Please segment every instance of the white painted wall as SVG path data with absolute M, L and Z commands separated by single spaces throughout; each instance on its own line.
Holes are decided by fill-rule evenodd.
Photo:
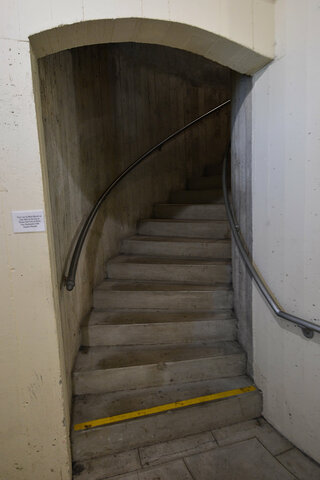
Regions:
M 66 404 L 66 387 L 60 325 L 56 302 L 58 286 L 55 282 L 51 229 L 51 222 L 45 170 L 41 166 L 34 95 L 38 93 L 36 70 L 33 83 L 28 36 L 66 24 L 80 22 L 77 26 L 64 30 L 65 36 L 61 37 L 58 30 L 49 35 L 43 53 L 73 46 L 82 41 L 93 43 L 98 37 L 102 41 L 145 41 L 156 36 L 155 42 L 186 48 L 230 66 L 241 72 L 255 72 L 273 56 L 273 0 L 199 0 L 195 2 L 180 0 L 2 0 L 0 20 L 0 132 L 0 267 L 1 319 L 0 372 L 1 382 L 0 410 L 1 414 L 1 453 L 0 476 L 6 480 L 64 480 L 70 478 L 70 458 L 68 454 L 68 408 Z M 11 210 L 38 209 L 46 207 L 48 232 L 16 235 L 12 233 Z M 119 22 L 100 23 L 100 30 L 84 22 L 88 20 L 133 17 L 139 21 Z M 41 126 L 39 121 L 40 145 L 43 149 Z M 145 21 L 146 17 L 154 19 L 152 23 Z M 41 36 L 36 46 L 41 49 Z M 174 27 L 167 22 L 175 22 Z
M 320 91 L 319 87 L 320 69 L 320 0 L 279 0 L 276 5 L 276 60 L 262 71 L 255 75 L 252 104 L 253 110 L 253 239 L 254 257 L 261 272 L 285 309 L 289 312 L 309 320 L 320 319 Z M 264 396 L 264 414 L 271 423 L 305 452 L 320 461 L 320 347 L 319 334 L 312 340 L 306 340 L 299 329 L 277 321 L 270 312 L 256 289 L 253 296 L 254 364 L 255 379 Z

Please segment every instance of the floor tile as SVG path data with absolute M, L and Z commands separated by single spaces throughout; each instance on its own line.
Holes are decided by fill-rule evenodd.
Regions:
M 129 475 L 113 477 L 108 480 L 193 480 L 184 463 L 183 460 L 176 460 L 176 461 L 160 465 L 159 466 L 142 470 Z
M 195 480 L 274 480 L 294 480 L 294 478 L 262 445 L 256 438 L 242 442 L 215 449 L 188 457 L 185 460 L 189 470 L 193 476 Z
M 292 444 L 274 429 L 263 419 L 256 420 L 252 420 L 236 424 L 212 431 L 214 436 L 220 446 L 223 446 L 252 438 L 257 437 L 264 446 L 269 450 L 272 455 L 277 455 L 292 448 Z
M 210 431 L 209 432 L 193 435 L 178 439 L 142 448 L 140 448 L 140 455 L 142 466 L 153 465 L 166 462 L 174 459 L 208 450 L 216 447 L 217 445 Z
M 277 459 L 291 472 L 300 480 L 320 480 L 320 465 L 315 463 L 300 451 L 295 448 L 278 456 Z
M 138 449 L 129 451 L 112 455 L 109 455 L 94 459 L 91 461 L 76 462 L 73 469 L 75 474 L 74 477 L 78 480 L 97 480 L 104 479 L 108 477 L 122 474 L 137 470 L 141 468 Z

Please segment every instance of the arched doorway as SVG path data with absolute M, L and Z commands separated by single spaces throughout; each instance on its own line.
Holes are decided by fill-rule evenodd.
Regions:
M 52 221 L 52 244 L 54 244 L 55 230 L 58 226 L 59 236 L 57 244 L 64 246 L 64 254 L 59 256 L 55 250 L 55 257 L 58 261 L 54 268 L 58 273 L 57 282 L 60 287 L 60 305 L 63 343 L 66 361 L 66 376 L 69 386 L 66 396 L 70 402 L 71 382 L 71 370 L 74 358 L 79 342 L 79 325 L 84 313 L 88 310 L 90 302 L 92 286 L 97 279 L 102 278 L 103 272 L 100 264 L 100 270 L 95 279 L 87 283 L 88 271 L 94 276 L 96 272 L 95 262 L 99 254 L 97 247 L 97 241 L 105 232 L 106 226 L 102 221 L 89 240 L 92 246 L 84 268 L 85 272 L 81 282 L 83 288 L 71 296 L 64 291 L 61 283 L 63 270 L 65 270 L 70 241 L 76 233 L 77 227 L 74 225 L 67 242 L 63 245 L 66 240 L 68 228 L 72 222 L 77 217 L 74 213 L 80 203 L 83 209 L 79 218 L 96 197 L 96 193 L 85 184 L 89 177 L 92 150 L 85 145 L 88 140 L 100 153 L 104 151 L 104 147 L 101 143 L 101 139 L 106 140 L 104 132 L 100 130 L 101 126 L 99 119 L 100 114 L 96 115 L 93 110 L 89 116 L 90 106 L 85 106 L 86 101 L 82 102 L 79 96 L 77 100 L 73 94 L 75 83 L 79 92 L 82 88 L 86 98 L 89 91 L 86 87 L 90 84 L 91 96 L 94 92 L 94 84 L 101 92 L 101 76 L 95 74 L 90 77 L 93 72 L 97 73 L 100 70 L 90 69 L 90 63 L 93 51 L 100 52 L 99 69 L 103 64 L 100 59 L 107 44 L 106 40 L 116 31 L 116 26 L 126 26 L 122 38 L 127 38 L 134 41 L 128 48 L 135 49 L 134 42 L 139 42 L 143 48 L 142 38 L 147 43 L 154 44 L 154 51 L 161 55 L 161 51 L 167 47 L 174 47 L 182 50 L 180 55 L 186 55 L 185 51 L 194 52 L 203 57 L 198 65 L 200 71 L 203 76 L 201 62 L 216 60 L 220 63 L 232 67 L 240 72 L 251 72 L 263 65 L 267 60 L 255 52 L 250 52 L 246 49 L 214 34 L 184 25 L 167 22 L 143 21 L 138 22 L 133 19 L 122 19 L 119 23 L 106 20 L 63 27 L 30 37 L 33 50 L 35 65 L 38 60 L 42 65 L 46 64 L 51 73 L 47 78 L 51 82 L 52 92 L 60 84 L 60 92 L 63 92 L 55 106 L 59 109 L 54 113 L 59 124 L 59 114 L 64 111 L 64 125 L 59 125 L 55 133 L 52 137 L 53 142 L 50 148 L 42 130 L 43 151 L 45 155 L 43 159 L 45 174 L 51 184 L 58 188 L 51 189 L 50 196 L 48 190 L 47 216 L 52 219 L 52 212 L 49 212 L 49 205 L 56 204 L 60 217 L 60 222 Z M 217 100 L 224 100 L 223 96 L 231 87 L 226 80 L 226 71 L 222 66 L 216 65 L 216 75 L 221 78 L 215 86 L 219 85 Z M 78 156 L 80 162 L 81 182 L 75 181 L 75 177 L 71 175 L 71 181 L 64 182 L 69 175 L 74 159 Z M 70 188 L 73 190 L 68 214 L 62 213 L 59 204 L 67 190 L 70 194 Z M 204 95 L 201 101 L 199 97 L 188 111 L 200 114 L 207 110 L 205 106 L 207 102 Z M 50 170 L 48 161 L 49 157 L 53 158 L 52 151 L 56 157 L 63 160 L 58 168 Z M 117 227 L 118 232 L 123 233 L 123 221 L 119 222 L 115 215 L 109 215 L 112 227 Z M 123 125 L 123 119 L 119 115 L 117 122 L 112 126 L 116 128 L 111 135 L 112 137 Z M 155 37 L 153 30 L 156 24 L 162 28 L 162 36 Z M 129 142 L 127 153 L 133 153 L 132 145 L 137 137 L 137 132 Z M 183 96 L 175 106 L 177 110 L 185 117 L 185 113 L 180 109 L 183 104 Z M 158 123 L 156 101 L 152 104 L 154 121 Z M 129 133 L 129 126 L 133 119 L 128 115 L 123 115 L 127 123 L 126 128 Z M 175 95 L 170 99 L 170 93 L 167 98 L 168 106 L 174 107 Z M 120 48 L 116 41 L 117 36 L 112 36 L 113 50 Z M 137 92 L 140 88 L 141 101 L 143 96 L 143 84 L 138 80 Z M 46 81 L 45 69 L 40 67 L 40 73 L 45 74 L 42 78 L 42 87 Z M 85 132 L 86 139 L 82 138 L 82 143 L 75 140 L 80 138 L 79 131 Z M 197 76 L 190 75 L 187 82 L 192 83 L 196 80 Z M 93 45 L 79 48 L 82 54 L 78 56 L 76 47 L 81 45 Z M 80 59 L 81 55 L 87 55 L 87 64 L 83 63 Z M 96 185 L 102 180 L 97 170 L 96 175 Z M 112 157 L 119 152 L 112 150 L 113 146 L 108 152 Z M 100 253 L 100 258 L 104 259 L 108 257 L 105 252 Z M 44 89 L 42 93 L 42 106 L 46 106 L 44 100 Z M 129 192 L 134 204 L 134 190 Z M 112 103 L 112 95 L 104 99 Z M 87 69 L 88 76 L 84 75 L 83 65 Z M 45 123 L 52 113 L 48 108 L 49 115 L 45 119 Z M 166 179 L 167 189 L 170 184 L 170 180 Z M 153 68 L 157 70 L 157 62 L 154 62 Z M 225 147 L 225 137 L 220 145 Z M 112 168 L 116 171 L 117 167 L 113 164 Z M 132 29 L 136 32 L 137 37 L 132 33 Z M 134 112 L 137 104 L 132 105 Z M 142 210 L 147 211 L 147 207 L 143 206 Z M 76 49 L 70 53 L 71 47 Z M 144 184 L 141 184 L 140 188 L 144 189 Z M 220 149 L 219 158 L 223 152 Z M 180 176 L 178 183 L 183 180 Z M 69 158 L 66 165 L 65 158 Z M 101 46 L 94 47 L 95 43 Z M 166 87 L 171 87 L 169 82 Z M 173 87 L 177 90 L 177 84 Z M 211 104 L 208 108 L 215 106 Z M 235 86 L 237 81 L 235 76 Z M 178 127 L 185 122 L 181 122 Z

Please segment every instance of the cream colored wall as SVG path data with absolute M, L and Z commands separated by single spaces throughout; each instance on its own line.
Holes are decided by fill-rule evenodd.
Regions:
M 255 75 L 252 100 L 253 116 L 253 238 L 254 258 L 260 270 L 282 305 L 288 312 L 319 323 L 320 319 L 320 252 L 319 248 L 320 228 L 320 125 L 319 116 L 320 94 L 319 88 L 320 68 L 320 18 L 319 1 L 280 0 L 276 6 L 276 60 L 263 71 Z M 256 383 L 263 391 L 265 416 L 272 424 L 299 447 L 320 462 L 320 335 L 315 335 L 314 340 L 306 340 L 299 329 L 274 318 L 255 289 L 253 297 L 254 370 Z
M 44 200 L 33 93 L 29 47 L 28 43 L 2 39 L 0 65 L 8 65 L 7 70 L 1 69 L 1 83 L 0 87 L 1 113 L 0 246 L 1 335 L 0 364 L 1 394 L 0 398 L 1 442 L 0 478 L 6 480 L 41 478 L 68 478 L 69 454 L 68 450 L 67 413 L 64 396 L 65 380 L 61 364 L 63 354 L 59 347 L 60 334 L 52 282 L 47 233 L 12 234 L 11 210 L 44 208 Z
M 0 473 L 7 480 L 70 479 L 70 460 L 68 453 L 68 410 L 65 404 L 66 386 L 59 316 L 56 303 L 57 291 L 54 268 L 50 212 L 45 168 L 41 167 L 38 136 L 43 147 L 41 123 L 37 134 L 35 99 L 38 95 L 36 67 L 32 85 L 29 36 L 65 24 L 82 23 L 63 30 L 64 36 L 60 37 L 59 30 L 34 39 L 34 49 L 38 55 L 76 46 L 75 42 L 93 43 L 96 39 L 94 32 L 98 32 L 100 42 L 131 40 L 130 32 L 138 30 L 136 41 L 168 42 L 172 45 L 191 50 L 218 61 L 241 72 L 255 72 L 273 56 L 273 0 L 200 0 L 196 3 L 179 0 L 76 0 L 52 2 L 48 0 L 2 0 L 1 5 L 0 27 L 1 163 L 0 191 L 1 203 L 0 257 L 1 323 L 1 367 L 2 393 L 0 399 L 2 447 Z M 15 209 L 38 209 L 46 207 L 49 232 L 17 235 L 12 233 L 11 211 Z M 135 16 L 140 21 L 124 20 L 110 23 L 88 24 L 87 20 Z M 147 22 L 147 18 L 158 19 L 162 22 Z M 188 28 L 182 27 L 182 23 L 190 24 Z M 177 22 L 173 26 L 165 22 Z

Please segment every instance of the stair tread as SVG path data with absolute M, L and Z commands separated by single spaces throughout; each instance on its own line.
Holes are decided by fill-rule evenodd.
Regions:
M 181 265 L 186 266 L 209 265 L 230 265 L 230 260 L 222 259 L 186 259 L 179 257 L 172 257 L 166 258 L 155 256 L 149 256 L 127 255 L 119 255 L 109 260 L 108 264 L 117 264 L 122 263 L 139 264 L 162 265 L 173 265 L 177 266 Z
M 148 222 L 165 223 L 178 223 L 182 224 L 186 223 L 191 224 L 201 224 L 205 223 L 214 224 L 221 224 L 223 225 L 228 224 L 228 220 L 224 220 L 196 219 L 173 219 L 169 218 L 165 219 L 161 218 L 150 218 L 148 219 L 143 219 L 139 222 L 142 223 Z
M 252 380 L 246 376 L 232 377 L 207 380 L 188 383 L 154 387 L 132 390 L 90 395 L 90 394 L 75 396 L 73 402 L 73 424 L 81 423 L 87 421 L 139 410 L 169 403 L 230 390 L 246 387 L 252 384 Z
M 213 342 L 209 345 L 190 344 L 186 345 L 162 345 L 116 346 L 101 346 L 87 347 L 80 350 L 75 363 L 74 373 L 78 373 L 96 370 L 104 370 L 146 365 L 152 365 L 191 360 L 202 358 L 219 357 L 244 353 L 239 344 L 233 341 L 221 341 L 219 342 Z
M 232 239 L 213 239 L 209 238 L 187 237 L 161 236 L 140 235 L 135 235 L 124 240 L 128 242 L 132 241 L 151 242 L 174 242 L 178 243 L 183 242 L 190 243 L 213 244 L 221 243 L 222 244 L 230 244 Z
M 181 202 L 160 202 L 153 205 L 158 206 L 164 206 L 183 207 L 187 207 L 185 208 L 193 207 L 197 208 L 206 207 L 211 209 L 215 208 L 219 208 L 220 209 L 225 208 L 224 204 L 218 203 L 217 204 L 213 203 L 205 203 L 207 202 L 193 204 Z M 183 190 L 189 192 L 190 190 Z M 191 190 L 193 191 L 195 191 L 196 190 Z
M 185 189 L 176 191 L 171 193 L 170 198 L 170 202 L 176 203 L 193 204 L 203 204 L 207 203 L 214 204 L 224 204 L 223 191 L 219 188 L 212 188 L 208 189 L 207 188 L 203 189 Z
M 101 311 L 93 310 L 89 316 L 86 319 L 83 326 L 108 325 L 120 325 L 143 324 L 168 323 L 190 322 L 207 321 L 213 321 L 231 319 L 235 319 L 233 312 L 230 310 L 215 312 L 166 312 L 154 310 L 137 310 L 131 309 L 127 311 Z
M 222 188 L 208 188 L 204 190 L 202 189 L 184 189 L 178 190 L 172 193 L 188 192 L 192 191 L 193 192 L 211 192 L 218 193 L 222 192 Z
M 96 291 L 137 291 L 141 292 L 145 291 L 152 292 L 165 292 L 174 293 L 178 291 L 185 291 L 208 292 L 225 290 L 226 291 L 232 291 L 230 284 L 197 285 L 191 284 L 172 283 L 151 281 L 146 282 L 144 281 L 139 282 L 134 280 L 130 281 L 126 280 L 104 280 L 96 289 Z

